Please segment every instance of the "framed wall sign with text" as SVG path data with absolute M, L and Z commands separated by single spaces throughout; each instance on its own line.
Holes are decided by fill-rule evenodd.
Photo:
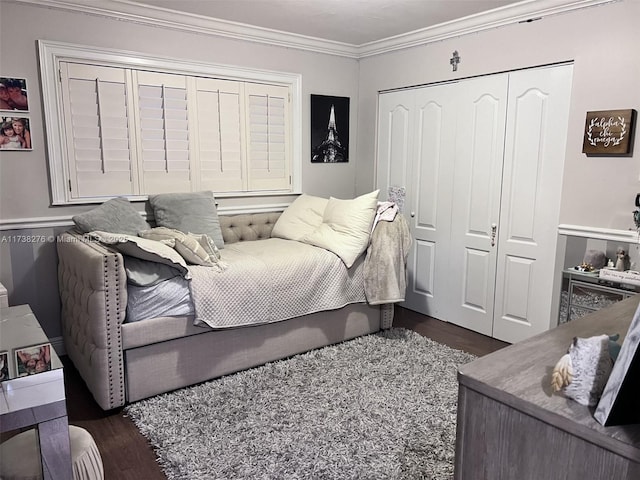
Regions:
M 583 146 L 583 152 L 589 156 L 629 156 L 632 154 L 634 133 L 636 116 L 636 110 L 632 109 L 618 110 L 597 111 L 587 112 L 585 127 Z

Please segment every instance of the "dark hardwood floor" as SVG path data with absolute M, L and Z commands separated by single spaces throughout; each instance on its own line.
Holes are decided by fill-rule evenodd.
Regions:
M 155 453 L 121 408 L 105 412 L 96 404 L 81 378 L 67 357 L 63 357 L 65 368 L 65 378 L 69 423 L 83 427 L 93 435 L 102 456 L 106 480 L 153 480 L 157 479 L 164 480 L 165 476 L 155 460 Z M 509 344 L 476 333 L 449 323 L 443 322 L 400 307 L 396 307 L 394 326 L 413 330 L 440 343 L 480 356 L 490 353 Z

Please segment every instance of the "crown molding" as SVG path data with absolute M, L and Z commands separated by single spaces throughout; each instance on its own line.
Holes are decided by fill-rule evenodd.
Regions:
M 381 40 L 357 46 L 359 59 L 393 51 L 427 44 L 500 27 L 512 24 L 537 20 L 551 15 L 555 15 L 598 5 L 616 2 L 621 0 L 526 0 L 521 2 L 443 23 L 435 26 L 417 30 Z
M 99 16 L 151 26 L 253 42 L 357 59 L 435 42 L 516 23 L 623 0 L 527 0 L 434 26 L 359 45 L 345 43 L 218 19 L 151 6 L 144 5 L 128 0 L 102 0 L 98 3 L 94 0 L 8 0 L 9 2 L 27 4 L 40 7 L 64 10 Z

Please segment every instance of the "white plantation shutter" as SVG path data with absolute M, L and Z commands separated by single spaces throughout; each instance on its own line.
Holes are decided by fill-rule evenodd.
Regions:
M 188 115 L 187 90 L 187 76 L 138 71 L 133 73 L 136 83 L 139 139 L 138 143 L 141 160 L 141 183 L 143 191 L 150 194 L 158 193 L 191 191 L 191 163 Z
M 210 64 L 195 64 L 138 54 L 134 56 L 115 51 L 39 41 L 43 101 L 47 132 L 52 203 L 58 205 L 103 202 L 107 197 L 127 196 L 133 200 L 143 200 L 145 196 L 158 193 L 209 190 L 222 196 L 240 196 L 270 193 L 281 194 L 299 189 L 301 180 L 301 135 L 299 125 L 301 118 L 301 75 Z
M 199 189 L 217 192 L 224 192 L 243 191 L 246 187 L 244 180 L 243 169 L 244 160 L 242 111 L 243 99 L 242 94 L 243 86 L 242 82 L 201 78 L 196 78 L 197 137 L 199 166 Z
M 65 141 L 69 174 L 69 185 L 72 198 L 130 195 L 136 193 L 133 168 L 135 161 L 131 151 L 129 106 L 127 100 L 127 69 L 61 62 L 60 68 L 63 96 L 62 108 L 66 127 L 65 131 L 66 135 Z
M 246 83 L 245 88 L 246 101 L 248 188 L 253 191 L 264 190 L 290 190 L 290 146 L 289 141 L 290 121 L 288 87 Z

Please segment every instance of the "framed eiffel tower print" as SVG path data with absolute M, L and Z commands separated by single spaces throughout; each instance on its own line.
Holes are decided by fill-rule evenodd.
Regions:
M 339 163 L 348 162 L 349 148 L 349 97 L 342 97 L 318 95 L 311 94 L 311 163 Z

